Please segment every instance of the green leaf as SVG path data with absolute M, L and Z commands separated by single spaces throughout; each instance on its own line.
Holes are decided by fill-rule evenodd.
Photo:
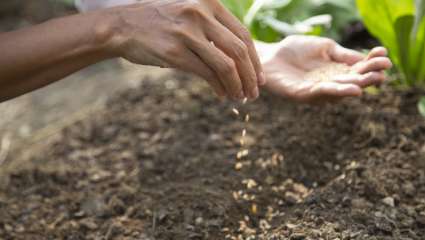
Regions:
M 397 66 L 401 64 L 399 57 L 398 59 L 400 49 L 397 43 L 397 38 L 396 33 L 393 27 L 398 18 L 405 15 L 414 15 L 414 9 L 413 0 L 383 0 L 379 1 L 363 0 L 357 0 L 356 2 L 360 13 L 365 24 L 371 33 L 381 41 L 390 51 L 390 55 Z
M 424 118 L 425 116 L 425 97 L 422 97 L 419 102 L 418 105 L 419 112 Z
M 410 57 L 411 55 L 411 43 L 415 44 L 411 42 L 411 33 L 414 22 L 414 15 L 405 15 L 397 18 L 394 24 L 394 28 L 396 36 L 397 41 L 397 45 L 399 48 L 399 53 L 398 57 L 399 61 L 399 69 L 404 75 L 407 84 L 411 84 L 415 77 L 411 75 Z

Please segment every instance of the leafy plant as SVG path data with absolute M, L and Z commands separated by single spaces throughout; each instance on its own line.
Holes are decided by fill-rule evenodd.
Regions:
M 364 22 L 369 31 L 381 41 L 383 45 L 390 50 L 390 56 L 400 72 L 402 76 L 402 83 L 409 86 L 425 86 L 425 0 L 382 0 L 378 1 L 366 0 L 357 0 L 357 5 Z
M 248 0 L 244 1 L 238 0 L 222 0 L 225 5 L 242 21 L 248 26 L 254 38 L 264 41 L 272 42 L 280 40 L 284 36 L 295 34 L 308 34 L 329 36 L 338 39 L 340 31 L 344 27 L 350 22 L 358 19 L 355 8 L 355 4 L 354 0 L 348 0 L 344 1 L 336 0 Z

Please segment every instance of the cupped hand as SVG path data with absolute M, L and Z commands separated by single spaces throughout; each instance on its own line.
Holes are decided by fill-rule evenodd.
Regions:
M 265 79 L 259 59 L 249 33 L 235 17 L 228 12 L 219 0 L 147 0 L 136 4 L 107 9 L 110 13 L 119 19 L 115 25 L 114 46 L 122 57 L 137 64 L 150 65 L 171 68 L 175 68 L 196 74 L 207 80 L 217 94 L 222 97 L 226 96 L 233 99 L 242 99 L 246 97 L 252 99 L 258 98 L 259 92 L 258 86 L 265 83 Z
M 295 101 L 307 103 L 319 103 L 339 100 L 345 97 L 354 97 L 362 95 L 363 89 L 367 87 L 380 84 L 384 82 L 386 78 L 384 70 L 391 68 L 392 64 L 387 55 L 387 50 L 381 47 L 375 48 L 366 56 L 356 51 L 342 47 L 332 40 L 327 38 L 308 36 L 291 36 L 276 44 L 270 44 L 258 43 L 257 48 L 258 52 L 261 57 L 267 80 L 266 89 L 274 93 L 291 99 Z

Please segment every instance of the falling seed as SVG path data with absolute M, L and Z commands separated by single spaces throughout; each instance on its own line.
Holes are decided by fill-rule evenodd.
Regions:
M 238 200 L 239 198 L 239 194 L 237 192 L 233 192 L 233 196 L 234 200 Z
M 249 150 L 248 149 L 244 149 L 246 150 L 243 150 L 237 153 L 237 159 L 242 159 L 242 158 L 247 156 L 249 154 Z
M 248 114 L 246 114 L 245 118 L 245 122 L 249 122 L 250 120 L 250 115 Z
M 235 164 L 235 170 L 241 170 L 243 168 L 243 164 L 239 162 Z
M 235 108 L 232 109 L 232 110 L 235 115 L 238 116 L 240 115 L 239 111 Z

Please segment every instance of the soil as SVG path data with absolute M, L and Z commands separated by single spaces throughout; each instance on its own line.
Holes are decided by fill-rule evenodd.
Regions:
M 4 167 L 1 174 L 0 207 L 0 239 L 183 239 L 392 239 L 425 239 L 425 121 L 417 114 L 416 103 L 423 92 L 384 89 L 377 95 L 367 95 L 360 99 L 350 99 L 336 105 L 311 106 L 295 104 L 280 98 L 266 95 L 258 101 L 243 105 L 215 100 L 205 83 L 178 73 L 158 79 L 146 79 L 138 89 L 126 91 L 110 101 L 106 109 L 63 130 L 59 136 L 46 146 L 27 149 L 12 162 L 13 166 Z M 241 149 L 239 143 L 241 132 L 245 127 L 247 131 L 244 145 L 250 153 L 238 161 L 235 156 Z M 247 112 L 252 117 L 248 124 L 242 120 Z M 239 118 L 231 111 L 236 106 L 240 113 Z

